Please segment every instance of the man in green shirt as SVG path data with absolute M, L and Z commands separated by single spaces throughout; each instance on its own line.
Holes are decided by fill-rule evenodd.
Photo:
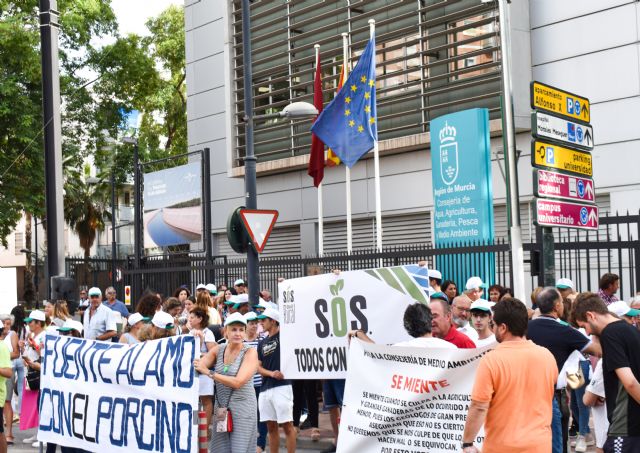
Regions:
M 0 407 L 4 407 L 5 401 L 7 397 L 6 392 L 6 379 L 12 377 L 12 367 L 9 350 L 7 346 L 4 342 L 0 342 Z M 7 444 L 4 432 L 4 424 L 2 412 L 0 410 L 0 453 L 7 453 Z M 7 423 L 13 423 L 10 419 Z

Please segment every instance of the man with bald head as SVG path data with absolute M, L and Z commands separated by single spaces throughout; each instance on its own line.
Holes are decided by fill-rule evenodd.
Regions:
M 452 315 L 451 308 L 446 301 L 438 299 L 432 299 L 429 305 L 432 316 L 432 336 L 449 342 L 455 345 L 459 348 L 474 348 L 476 347 L 472 340 L 463 333 L 458 331 L 452 322 Z
M 457 330 L 465 334 L 474 342 L 478 339 L 478 333 L 470 324 L 470 309 L 472 302 L 470 298 L 465 294 L 463 294 L 454 298 L 451 306 L 452 312 L 452 321 Z

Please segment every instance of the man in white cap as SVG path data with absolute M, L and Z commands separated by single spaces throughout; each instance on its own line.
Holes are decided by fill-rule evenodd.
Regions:
M 429 285 L 433 288 L 434 292 L 441 292 L 442 275 L 440 271 L 433 269 L 429 269 L 428 272 Z
M 57 328 L 58 332 L 62 334 L 69 334 L 75 337 L 82 338 L 83 328 L 83 324 L 79 321 L 74 320 L 70 318 L 67 319 L 62 327 Z
M 492 322 L 492 313 L 491 309 L 496 304 L 483 299 L 479 299 L 471 304 L 470 309 L 472 326 L 476 331 L 478 335 L 478 339 L 473 340 L 478 348 L 491 344 L 496 343 L 496 339 L 491 327 Z
M 279 312 L 269 307 L 258 318 L 262 320 L 263 328 L 269 335 L 258 344 L 258 372 L 263 376 L 263 380 L 258 403 L 261 423 L 266 421 L 271 453 L 278 453 L 280 440 L 278 426 L 282 426 L 286 437 L 286 447 L 288 453 L 294 453 L 296 449 L 296 432 L 293 426 L 293 393 L 291 381 L 287 380 L 281 371 L 279 328 L 280 316 Z
M 113 311 L 106 306 L 102 304 L 102 294 L 100 289 L 96 287 L 91 287 L 88 292 L 90 303 L 89 307 L 84 311 L 83 321 L 85 338 L 103 341 L 106 341 L 117 335 L 117 329 L 115 316 Z
M 473 276 L 468 279 L 466 283 L 464 292 L 467 296 L 472 302 L 477 300 L 481 298 L 483 294 L 483 290 L 487 288 L 487 285 L 483 282 L 481 278 L 476 276 Z
M 575 293 L 575 288 L 574 284 L 571 279 L 567 278 L 559 278 L 556 283 L 556 287 L 564 299 L 571 294 Z
M 607 307 L 610 312 L 614 314 L 621 319 L 625 320 L 628 324 L 636 325 L 638 318 L 637 318 L 640 314 L 640 310 L 631 307 L 624 301 L 617 301 L 608 305 Z
M 233 296 L 231 300 L 234 301 L 233 310 L 238 312 L 242 315 L 247 314 L 250 310 L 248 294 L 244 293 L 245 294 L 238 294 L 237 296 Z

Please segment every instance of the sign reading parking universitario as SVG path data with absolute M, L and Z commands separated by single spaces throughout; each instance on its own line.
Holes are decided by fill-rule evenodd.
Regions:
M 365 343 L 354 339 L 350 346 L 347 378 L 337 448 L 338 452 L 416 453 L 420 452 L 441 453 L 459 451 L 477 367 L 482 356 L 491 350 L 493 346 L 476 349 L 438 349 L 399 347 Z M 480 448 L 484 439 L 483 428 L 474 440 Z
M 415 265 L 343 272 L 337 275 L 332 273 L 287 280 L 279 283 L 281 370 L 287 379 L 344 379 L 347 372 L 348 330 L 362 330 L 377 343 L 390 344 L 410 339 L 403 326 L 403 315 L 407 306 L 415 302 L 428 303 L 428 268 Z
M 435 245 L 450 245 L 454 242 L 493 239 L 493 208 L 488 111 L 487 109 L 471 109 L 439 117 L 431 121 L 431 146 L 432 174 L 435 214 Z
M 178 336 L 132 345 L 96 341 L 70 337 L 47 335 L 42 362 L 38 440 L 95 452 L 151 452 L 196 453 L 198 445 L 197 424 L 192 423 L 198 410 L 198 382 L 192 363 L 200 349 L 194 336 Z

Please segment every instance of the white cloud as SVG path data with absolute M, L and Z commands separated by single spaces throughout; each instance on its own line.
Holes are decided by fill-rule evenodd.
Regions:
M 150 18 L 156 16 L 171 5 L 176 5 L 180 6 L 184 5 L 184 0 L 112 0 L 111 5 L 117 18 L 119 25 L 119 30 L 122 35 L 133 33 L 140 35 L 147 35 L 148 33 L 144 23 Z

